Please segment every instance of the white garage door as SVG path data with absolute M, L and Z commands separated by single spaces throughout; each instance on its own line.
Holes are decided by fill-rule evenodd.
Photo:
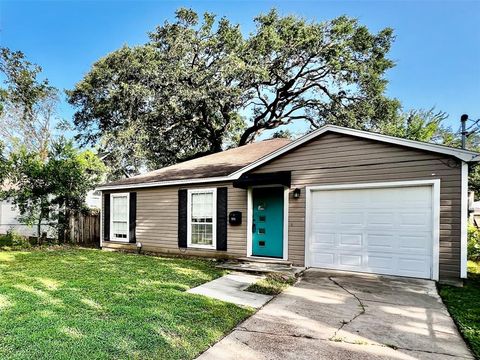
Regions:
M 432 230 L 432 188 L 428 186 L 381 188 L 338 190 L 313 190 L 311 196 L 311 214 L 309 238 L 307 241 L 306 254 L 308 266 L 354 271 L 426 278 L 431 278 L 433 237 Z

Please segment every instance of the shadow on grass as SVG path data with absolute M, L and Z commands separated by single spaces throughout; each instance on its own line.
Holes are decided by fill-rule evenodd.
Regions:
M 207 261 L 161 258 L 92 250 L 67 249 L 56 251 L 11 252 L 0 255 L 0 266 L 2 273 L 0 280 L 0 358 L 28 359 L 32 358 L 69 359 L 99 358 L 186 359 L 193 358 L 252 312 L 236 306 L 184 292 L 190 288 L 220 276 L 222 272 Z

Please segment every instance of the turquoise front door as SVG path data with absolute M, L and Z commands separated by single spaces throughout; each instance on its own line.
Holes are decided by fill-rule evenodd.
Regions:
M 253 189 L 253 204 L 252 245 L 252 256 L 276 257 L 283 258 L 283 231 L 284 209 L 284 189 L 280 187 L 272 188 L 259 188 Z

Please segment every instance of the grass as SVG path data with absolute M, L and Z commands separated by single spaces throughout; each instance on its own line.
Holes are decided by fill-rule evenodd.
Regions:
M 254 284 L 250 285 L 246 290 L 247 291 L 261 294 L 270 295 L 276 295 L 280 293 L 284 290 L 289 286 L 294 284 L 296 280 L 294 276 L 284 274 L 274 273 L 269 273 L 264 279 L 260 280 Z
M 184 292 L 188 289 L 221 276 L 222 272 L 207 261 L 153 257 L 85 249 L 0 252 L 0 359 L 192 359 L 220 338 L 242 320 L 252 314 L 253 310 Z
M 440 289 L 440 294 L 449 311 L 463 336 L 469 344 L 476 357 L 480 360 L 480 262 L 475 262 L 469 261 L 468 264 L 469 275 L 463 288 L 442 285 Z

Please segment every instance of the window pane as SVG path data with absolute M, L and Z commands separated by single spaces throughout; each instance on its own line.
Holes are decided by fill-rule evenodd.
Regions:
M 114 196 L 116 197 L 113 197 L 113 207 L 112 205 L 113 210 L 112 215 L 113 213 L 113 220 L 116 221 L 126 221 L 128 220 L 127 207 L 127 196 L 118 197 Z
M 201 245 L 212 245 L 213 243 L 213 225 L 211 224 L 207 224 L 203 223 L 201 224 L 192 224 L 192 228 L 191 241 L 192 244 Z
M 204 193 L 192 193 L 191 206 L 191 210 L 192 218 L 199 218 L 197 219 L 206 218 L 212 218 L 213 214 L 213 192 L 206 192 Z

